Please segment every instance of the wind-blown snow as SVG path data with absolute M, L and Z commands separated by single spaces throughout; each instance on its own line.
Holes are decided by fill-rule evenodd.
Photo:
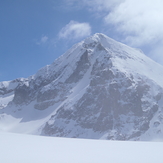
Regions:
M 6 133 L 0 132 L 0 162 L 3 163 L 63 163 L 163 163 L 163 157 L 162 153 L 163 149 L 163 143 L 157 142 L 126 142 L 116 141 L 94 140 L 79 139 L 57 138 L 47 137 L 26 135 L 20 134 Z

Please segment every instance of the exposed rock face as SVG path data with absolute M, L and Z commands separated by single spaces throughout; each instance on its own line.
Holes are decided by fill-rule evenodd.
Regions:
M 53 136 L 103 139 L 126 140 L 144 140 L 150 135 L 163 135 L 163 84 L 161 80 L 163 79 L 163 67 L 157 64 L 148 58 L 142 53 L 125 45 L 115 41 L 102 34 L 96 34 L 77 44 L 71 49 L 52 64 L 45 67 L 38 71 L 38 73 L 26 79 L 19 79 L 14 86 L 10 90 L 8 85 L 1 83 L 0 92 L 1 97 L 5 98 L 9 93 L 13 93 L 9 103 L 6 103 L 2 110 L 14 117 L 27 121 L 23 111 L 27 114 L 29 109 L 32 114 L 33 120 L 39 119 L 43 119 L 39 126 L 33 130 L 39 130 L 39 134 L 44 135 Z M 9 111 L 15 109 L 13 114 Z M 11 80 L 10 85 L 15 82 Z
M 137 84 L 130 79 L 126 78 L 124 74 L 115 74 L 114 76 L 112 72 L 107 71 L 105 76 L 101 72 L 98 79 L 91 78 L 90 83 L 82 97 L 72 105 L 69 106 L 69 102 L 58 109 L 58 111 L 55 115 L 51 117 L 49 124 L 48 121 L 43 129 L 42 134 L 51 136 L 82 137 L 81 130 L 83 133 L 85 138 L 92 138 L 92 135 L 89 134 L 91 131 L 98 139 L 101 135 L 101 133 L 106 134 L 107 132 L 107 139 L 126 140 L 133 138 L 138 138 L 142 134 L 149 129 L 150 122 L 154 115 L 158 110 L 158 100 L 155 100 L 155 96 L 151 96 L 151 92 L 150 87 L 152 86 L 148 84 L 148 81 L 144 82 L 142 78 Z M 146 95 L 149 99 L 146 101 L 142 100 Z M 90 74 L 94 74 L 93 70 Z M 114 135 L 111 134 L 114 130 Z M 155 90 L 159 91 L 157 87 Z M 153 88 L 155 85 L 153 82 Z M 163 88 L 158 88 L 161 90 Z M 155 95 L 158 96 L 158 94 Z M 155 103 L 152 102 L 155 101 Z

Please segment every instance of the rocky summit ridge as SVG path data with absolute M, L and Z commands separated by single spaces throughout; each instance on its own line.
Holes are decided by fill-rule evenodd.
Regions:
M 24 79 L 23 78 L 0 83 L 0 130 L 4 131 L 64 137 L 88 138 L 93 139 L 126 140 L 150 140 L 161 139 L 163 135 L 163 67 L 144 55 L 140 50 L 129 47 L 110 38 L 103 34 L 97 33 L 90 37 L 75 45 L 51 64 L 39 70 L 36 74 Z

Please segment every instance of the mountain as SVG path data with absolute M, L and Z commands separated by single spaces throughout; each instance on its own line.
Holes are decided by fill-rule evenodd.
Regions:
M 98 33 L 75 45 L 51 64 L 39 70 L 36 74 L 25 79 L 23 78 L 0 83 L 0 130 L 13 132 L 26 133 L 50 136 L 82 138 L 118 140 L 148 140 L 161 139 L 163 135 L 163 67 L 150 59 L 139 50 L 129 47 L 110 38 L 103 34 Z

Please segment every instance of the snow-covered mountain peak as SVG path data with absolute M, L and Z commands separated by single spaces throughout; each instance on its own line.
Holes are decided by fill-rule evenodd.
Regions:
M 116 41 L 101 33 L 95 33 L 95 34 L 87 38 L 83 41 L 85 43 L 83 43 L 86 48 L 91 47 L 89 48 L 93 48 L 98 44 L 100 44 L 104 46 L 104 47 L 110 45 L 108 44 L 113 45 L 114 43 L 114 45 L 118 43 L 117 41 L 116 43 Z
M 101 38 L 100 37 L 104 34 L 95 33 L 97 34 L 93 34 L 95 35 L 89 37 L 84 40 L 84 44 L 87 44 L 85 45 L 92 47 L 90 46 L 94 47 L 94 45 L 97 45 L 95 44 L 100 43 L 101 39 L 100 41 Z
M 41 69 L 34 75 L 26 79 L 19 79 L 7 82 L 0 83 L 0 123 L 0 129 L 10 131 L 21 131 L 27 133 L 35 133 L 43 135 L 71 137 L 90 138 L 117 139 L 120 140 L 139 140 L 143 134 L 160 133 L 159 137 L 163 135 L 163 114 L 162 110 L 163 96 L 163 67 L 150 59 L 140 51 L 118 42 L 110 38 L 103 34 L 97 33 L 75 45 L 51 64 Z M 10 124 L 10 127 L 6 126 Z
M 111 38 L 101 33 L 97 33 L 95 34 L 85 39 L 85 40 L 78 44 L 78 45 L 83 47 L 87 49 L 100 50 L 106 50 L 108 54 L 112 57 L 117 57 L 126 59 L 127 58 L 131 58 L 135 59 L 136 58 L 141 58 L 142 60 L 142 56 L 144 56 L 143 52 L 137 49 L 132 48 L 124 44 L 114 40 Z
M 38 86 L 42 83 L 46 83 L 45 84 L 49 82 L 57 79 L 57 80 L 62 78 L 62 82 L 66 81 L 66 78 L 72 74 L 75 70 L 80 64 L 80 72 L 84 69 L 94 65 L 97 61 L 101 63 L 105 63 L 107 66 L 112 65 L 114 72 L 118 69 L 120 71 L 124 73 L 129 77 L 132 73 L 137 79 L 140 75 L 145 76 L 156 82 L 159 85 L 163 86 L 162 82 L 159 78 L 159 76 L 163 76 L 162 67 L 153 61 L 144 54 L 139 50 L 130 47 L 114 40 L 105 35 L 100 33 L 97 33 L 76 44 L 64 54 L 57 59 L 50 65 L 48 65 L 41 69 L 34 75 L 29 78 L 30 81 L 34 81 Z M 152 69 L 151 71 L 151 67 L 153 67 Z M 83 64 L 83 69 L 82 67 Z
M 57 59 L 50 65 L 48 65 L 38 71 L 35 75 L 31 77 L 31 79 L 35 79 L 41 76 L 44 77 L 46 77 L 50 75 L 55 71 L 57 65 L 57 69 L 69 66 L 72 67 L 78 62 L 83 54 L 88 55 L 88 59 L 92 62 L 91 60 L 95 60 L 100 57 L 104 60 L 105 56 L 112 57 L 110 58 L 115 58 L 117 57 L 121 59 L 131 58 L 135 59 L 136 58 L 143 58 L 141 57 L 145 55 L 140 52 L 123 44 L 112 39 L 105 35 L 100 33 L 97 33 L 93 35 L 78 43 L 71 48 L 64 54 Z
M 85 39 L 84 42 L 87 44 L 95 42 L 103 43 L 102 42 L 107 39 L 108 40 L 112 41 L 113 42 L 117 42 L 104 34 L 100 33 L 95 33 L 95 34 Z

